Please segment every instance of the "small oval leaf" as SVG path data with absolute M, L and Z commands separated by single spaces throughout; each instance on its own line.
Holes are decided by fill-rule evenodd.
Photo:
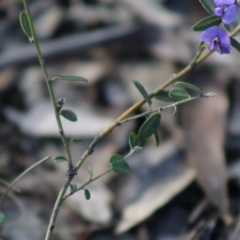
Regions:
M 131 149 L 133 149 L 138 146 L 138 147 L 141 146 L 141 141 L 138 137 L 136 133 L 132 132 L 131 134 L 130 132 L 129 139 L 129 145 Z
M 78 138 L 72 138 L 70 143 L 72 143 L 80 145 L 84 145 L 84 144 L 83 140 L 82 140 Z
M 166 102 L 175 102 L 175 100 L 171 97 L 169 95 L 169 91 L 165 91 L 163 90 L 161 91 L 153 96 L 155 97 L 153 98 L 157 98 L 155 99 L 160 100 Z
M 210 27 L 214 26 L 218 26 L 222 22 L 221 18 L 213 15 L 211 16 L 209 16 L 201 20 L 195 24 L 192 28 L 194 31 L 203 31 Z
M 172 116 L 176 116 L 176 115 L 178 111 L 176 106 L 174 106 L 174 111 Z
M 195 91 L 202 93 L 202 91 L 198 86 L 185 82 L 183 82 L 179 81 L 174 84 L 177 86 L 188 88 Z
M 73 183 L 71 183 L 70 186 L 71 192 L 75 192 L 77 189 L 77 184 Z
M 159 136 L 157 131 L 156 130 L 153 134 L 154 140 L 157 148 L 159 146 L 160 142 Z
M 92 179 L 93 175 L 93 171 L 91 167 L 89 166 L 87 166 L 87 169 L 90 176 L 90 179 Z
M 5 221 L 6 217 L 4 213 L 0 211 L 0 224 L 1 224 Z
M 59 162 L 68 161 L 65 156 L 56 156 L 54 159 L 54 161 Z
M 161 115 L 158 113 L 156 113 L 149 117 L 143 124 L 140 129 L 138 133 L 138 138 L 141 139 L 145 139 L 151 136 L 156 131 L 160 124 Z
M 149 95 L 145 89 L 142 85 L 142 84 L 135 80 L 133 80 L 133 82 L 135 86 L 141 94 L 147 103 L 151 106 L 152 102 L 150 97 Z
M 89 81 L 85 78 L 78 76 L 55 76 L 50 79 L 53 81 L 61 80 L 66 81 L 81 82 L 85 82 Z
M 89 200 L 91 197 L 90 191 L 88 189 L 84 189 L 84 193 L 86 200 Z
M 62 109 L 59 114 L 70 121 L 75 122 L 77 121 L 77 117 L 75 113 L 71 110 L 67 109 Z
M 30 39 L 32 39 L 32 35 L 30 27 L 28 20 L 27 15 L 25 12 L 21 12 L 20 15 L 20 23 L 22 28 L 24 32 L 28 37 Z
M 113 169 L 114 172 L 123 173 L 127 173 L 131 171 L 131 170 L 127 162 L 125 161 L 124 156 L 117 154 L 115 154 L 111 156 L 109 160 L 110 164 Z
M 212 0 L 199 0 L 199 1 L 206 10 L 208 12 L 211 14 L 215 14 L 214 13 L 215 6 Z
M 240 53 L 240 43 L 233 38 L 231 36 L 230 40 L 231 38 L 231 46 Z
M 169 91 L 169 96 L 173 98 L 177 101 L 180 101 L 190 98 L 190 96 L 185 90 L 178 88 L 174 88 Z

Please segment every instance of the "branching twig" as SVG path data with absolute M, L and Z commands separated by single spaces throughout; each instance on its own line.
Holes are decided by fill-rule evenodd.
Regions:
M 98 179 L 110 172 L 112 171 L 112 168 L 110 168 L 108 169 L 94 178 L 89 179 L 88 181 L 74 191 L 72 191 L 68 194 L 62 198 L 62 202 L 63 201 L 70 196 L 74 194 L 74 193 L 79 191 L 83 189 L 88 185 Z
M 168 108 L 175 107 L 179 105 L 187 102 L 192 101 L 196 99 L 200 98 L 204 95 L 198 95 L 200 96 L 191 97 L 187 99 L 177 102 L 171 104 L 163 107 L 158 107 L 154 109 L 152 109 L 141 114 L 134 116 L 130 118 L 127 118 L 117 123 L 119 124 L 123 124 L 123 123 L 137 119 L 141 117 L 143 117 L 149 114 L 150 114 L 160 111 L 160 112 Z

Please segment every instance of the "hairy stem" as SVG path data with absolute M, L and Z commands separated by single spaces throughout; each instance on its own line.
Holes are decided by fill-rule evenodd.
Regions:
M 55 96 L 47 69 L 46 69 L 44 61 L 39 45 L 34 26 L 27 0 L 23 0 L 24 8 L 27 15 L 28 20 L 32 35 L 33 44 L 34 44 L 38 58 L 46 83 L 50 98 L 53 106 L 58 127 L 59 131 L 67 156 L 69 166 L 69 170 L 71 170 L 71 172 L 73 168 L 72 159 L 68 143 L 66 138 L 64 132 L 61 120 L 59 114 L 56 101 Z
M 50 240 L 52 233 L 55 227 L 56 218 L 57 218 L 59 210 L 61 206 L 63 199 L 64 196 L 74 176 L 74 175 L 67 177 L 64 184 L 59 193 L 53 209 L 50 220 L 46 234 L 45 239 L 46 240 Z

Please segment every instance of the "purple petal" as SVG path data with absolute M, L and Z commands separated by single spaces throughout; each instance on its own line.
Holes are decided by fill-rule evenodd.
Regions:
M 224 13 L 224 11 L 222 7 L 216 7 L 214 11 L 215 15 L 218 16 L 222 16 Z
M 233 4 L 234 5 L 229 6 L 225 12 L 222 17 L 222 21 L 224 24 L 228 24 L 232 22 L 236 19 L 237 11 L 237 5 Z
M 229 36 L 227 32 L 224 29 L 220 28 L 219 29 L 218 33 L 219 45 L 223 48 L 230 48 L 231 41 Z
M 226 48 L 219 46 L 218 52 L 221 54 L 229 54 L 230 52 L 230 48 Z
M 211 41 L 208 47 L 211 51 L 216 51 L 218 47 L 218 43 L 215 41 Z
M 218 27 L 216 26 L 212 26 L 214 27 L 211 27 L 207 29 L 203 32 L 202 33 L 200 37 L 200 40 L 203 42 L 209 42 L 211 41 L 218 36 Z
M 231 5 L 235 3 L 235 0 L 213 0 L 214 4 L 217 6 L 227 6 Z

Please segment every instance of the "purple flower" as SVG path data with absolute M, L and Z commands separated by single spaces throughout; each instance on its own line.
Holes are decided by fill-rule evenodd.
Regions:
M 222 17 L 222 21 L 224 24 L 228 24 L 234 21 L 236 17 L 237 13 L 237 7 L 238 7 L 235 1 L 236 0 L 213 0 L 213 1 L 216 6 L 215 10 L 214 11 L 216 16 L 218 16 Z
M 201 41 L 209 44 L 208 46 L 211 51 L 216 51 L 220 53 L 221 54 L 229 54 L 230 52 L 230 46 L 231 42 L 227 32 L 223 29 L 218 27 L 219 26 L 213 26 L 204 31 L 201 35 L 200 38 Z

